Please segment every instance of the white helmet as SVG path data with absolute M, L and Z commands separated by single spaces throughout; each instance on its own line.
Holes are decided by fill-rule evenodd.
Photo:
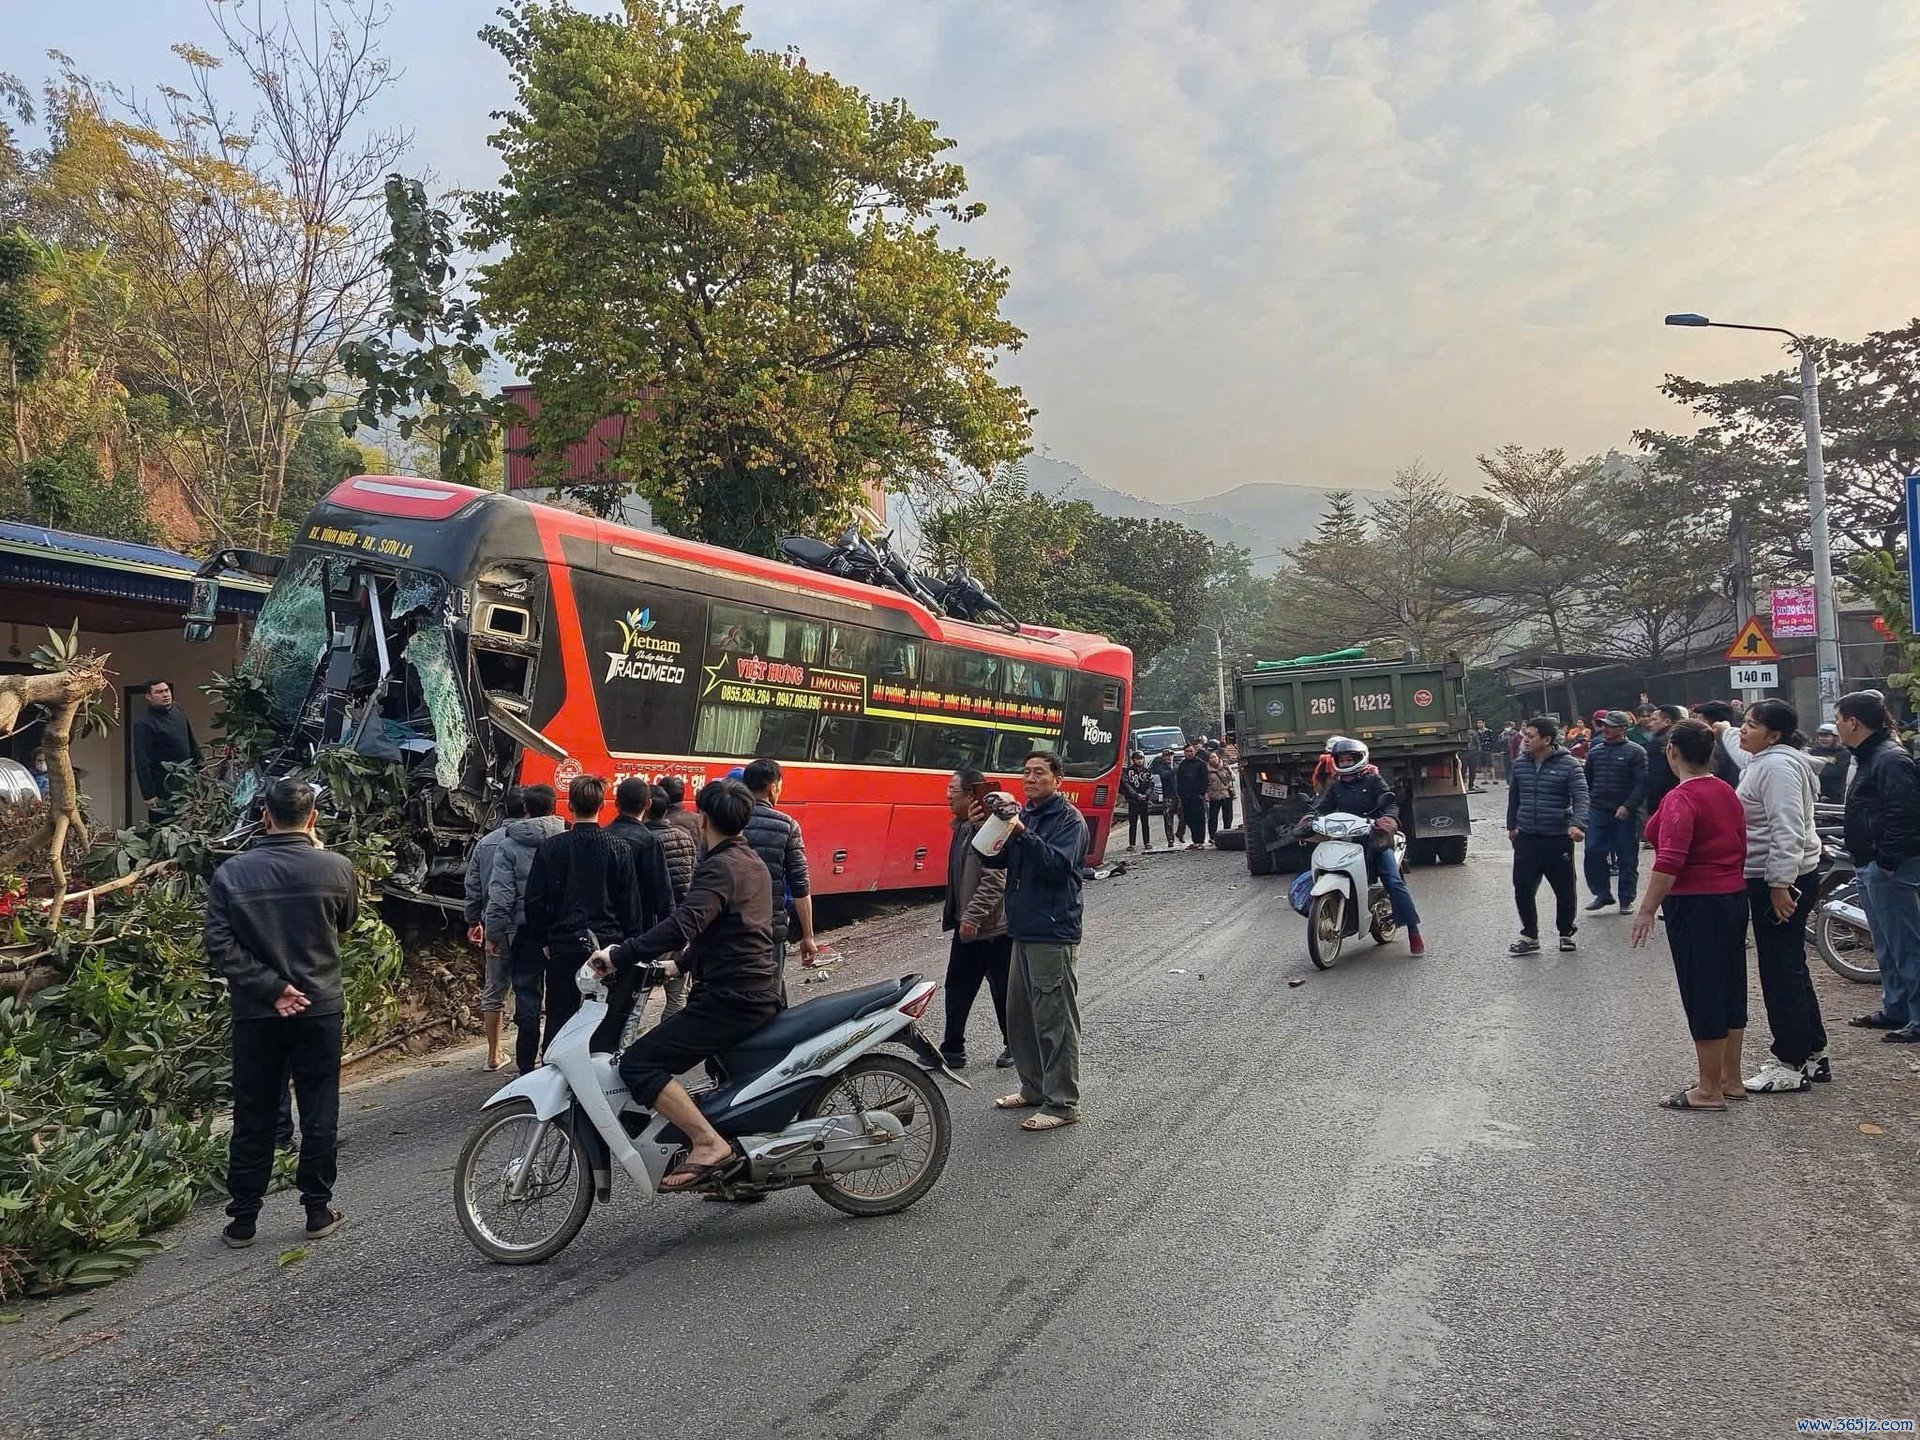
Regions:
M 1343 777 L 1358 775 L 1369 763 L 1369 751 L 1364 742 L 1338 735 L 1328 742 L 1327 750 L 1332 759 L 1335 773 Z

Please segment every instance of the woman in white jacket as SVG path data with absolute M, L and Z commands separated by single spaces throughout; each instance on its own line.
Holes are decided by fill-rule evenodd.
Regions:
M 1740 774 L 1738 792 L 1746 815 L 1747 847 L 1745 870 L 1763 999 L 1773 1040 L 1773 1058 L 1744 1084 L 1752 1094 L 1804 1091 L 1815 1080 L 1830 1080 L 1827 1040 L 1806 957 L 1806 934 L 1821 850 L 1814 823 L 1815 768 L 1800 748 L 1796 709 L 1784 701 L 1769 698 L 1748 708 L 1739 732 L 1741 748 L 1751 757 Z

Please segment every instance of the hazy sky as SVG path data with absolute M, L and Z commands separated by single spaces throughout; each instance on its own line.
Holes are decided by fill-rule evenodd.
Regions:
M 1469 487 L 1476 453 L 1509 441 L 1587 451 L 1625 444 L 1634 426 L 1682 422 L 1654 390 L 1667 369 L 1716 379 L 1786 362 L 1767 337 L 1662 328 L 1668 309 L 1847 336 L 1900 324 L 1920 310 L 1914 296 L 1920 213 L 1920 7 L 1911 0 L 1451 0 L 747 0 L 747 22 L 763 45 L 797 45 L 815 66 L 940 121 L 988 212 L 963 238 L 1012 266 L 1011 313 L 1030 341 L 1004 368 L 1040 408 L 1035 441 L 1108 483 L 1159 500 L 1187 499 L 1249 481 L 1375 484 L 1418 455 Z M 494 179 L 487 112 L 508 98 L 502 66 L 473 36 L 494 0 L 397 0 L 389 45 L 409 73 L 392 113 L 417 129 L 422 154 L 449 182 L 483 186 Z M 3 1 L 7 67 L 35 77 L 52 45 L 98 77 L 148 83 L 174 73 L 168 42 L 209 37 L 200 0 Z

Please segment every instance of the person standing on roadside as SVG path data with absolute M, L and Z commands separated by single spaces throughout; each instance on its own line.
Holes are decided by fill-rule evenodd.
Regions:
M 131 724 L 131 741 L 135 778 L 152 823 L 169 820 L 180 802 L 167 771 L 168 765 L 190 761 L 197 768 L 202 762 L 202 755 L 188 719 L 176 705 L 169 681 L 152 679 L 143 689 L 148 709 Z
M 516 1060 L 519 1073 L 526 1074 L 534 1068 L 540 1048 L 540 1025 L 545 984 L 545 958 L 541 939 L 526 922 L 526 890 L 535 855 L 541 843 L 565 830 L 564 820 L 554 813 L 558 798 L 552 786 L 540 784 L 524 787 L 525 818 L 507 821 L 504 835 L 492 858 L 482 921 L 490 964 L 503 955 L 515 998 Z
M 515 785 L 503 794 L 503 822 L 476 842 L 470 854 L 464 879 L 464 912 L 469 942 L 483 950 L 484 974 L 481 1009 L 487 1044 L 486 1071 L 497 1071 L 502 1067 L 501 1032 L 505 1001 L 511 982 L 508 952 L 487 945 L 483 920 L 492 864 L 509 822 L 526 817 L 525 788 Z
M 1840 742 L 1839 733 L 1835 725 L 1830 723 L 1819 726 L 1808 754 L 1818 766 L 1818 800 L 1826 804 L 1844 804 L 1852 760 L 1851 752 Z
M 1647 747 L 1647 806 L 1649 814 L 1678 782 L 1668 755 L 1668 738 L 1674 725 L 1685 718 L 1685 713 L 1676 705 L 1661 705 L 1654 708 L 1646 723 L 1649 736 Z
M 1582 765 L 1558 743 L 1557 722 L 1545 715 L 1531 718 L 1522 729 L 1524 748 L 1515 766 L 1508 796 L 1506 827 L 1514 849 L 1513 888 L 1522 934 L 1508 949 L 1515 957 L 1540 953 L 1537 890 L 1543 876 L 1554 893 L 1560 952 L 1575 952 L 1577 892 L 1573 863 L 1573 846 L 1583 839 L 1588 818 L 1587 786 Z
M 229 1140 L 227 1225 L 222 1240 L 232 1248 L 250 1247 L 271 1175 L 277 1117 L 289 1080 L 298 1099 L 301 1145 L 295 1178 L 310 1240 L 332 1235 L 344 1222 L 344 1212 L 331 1203 L 337 1172 L 336 1151 L 344 1007 L 340 945 L 358 917 L 358 880 L 348 859 L 321 847 L 314 836 L 316 793 L 307 783 L 281 778 L 267 786 L 263 835 L 216 870 L 209 890 L 203 940 L 208 959 L 227 980 L 233 1015 L 233 1125 Z
M 1806 929 L 1814 898 L 1821 847 L 1814 824 L 1815 768 L 1798 747 L 1798 713 L 1784 701 L 1769 698 L 1747 708 L 1740 731 L 1741 744 L 1752 757 L 1737 788 L 1746 820 L 1745 878 L 1763 1000 L 1767 1012 L 1774 1058 L 1744 1083 L 1750 1093 L 1796 1092 L 1831 1076 L 1824 1025 L 1806 959 Z
M 1590 749 L 1584 768 L 1589 794 L 1589 814 L 1584 853 L 1585 876 L 1593 897 L 1586 909 L 1594 913 L 1616 903 L 1612 887 L 1612 865 L 1618 866 L 1618 906 L 1621 914 L 1631 913 L 1638 886 L 1639 816 L 1647 795 L 1648 753 L 1626 737 L 1632 718 L 1620 710 L 1603 715 L 1602 740 Z
M 574 975 L 594 950 L 640 932 L 640 906 L 633 864 L 626 846 L 598 823 L 608 790 L 604 778 L 584 774 L 571 781 L 567 796 L 572 825 L 541 842 L 528 873 L 525 897 L 526 925 L 543 951 L 546 1016 L 542 1039 L 543 1051 L 580 1006 L 580 993 Z
M 1713 729 L 1719 748 L 1714 758 L 1714 773 L 1729 785 L 1737 786 L 1740 774 L 1750 758 L 1739 746 L 1734 707 L 1726 701 L 1708 701 L 1690 707 L 1692 716 L 1700 719 Z
M 1846 795 L 1844 822 L 1845 844 L 1857 867 L 1882 984 L 1882 1008 L 1848 1021 L 1854 1027 L 1887 1031 L 1883 1039 L 1895 1043 L 1920 1043 L 1920 775 L 1911 756 L 1895 737 L 1886 704 L 1876 693 L 1860 692 L 1843 696 L 1836 705 L 1836 728 L 1852 755 L 1854 775 Z
M 1647 826 L 1655 850 L 1653 873 L 1629 929 L 1630 948 L 1644 947 L 1651 934 L 1657 909 L 1664 917 L 1683 1008 L 1696 1052 L 1696 1084 L 1662 1096 L 1657 1103 L 1664 1110 L 1725 1111 L 1728 1099 L 1742 1097 L 1739 1057 L 1748 1015 L 1745 952 L 1748 913 L 1742 872 L 1746 841 L 1745 817 L 1740 800 L 1710 769 L 1718 741 L 1707 722 L 1684 721 L 1673 730 L 1669 748 L 1680 783 L 1667 795 Z
M 668 817 L 670 807 L 664 789 L 658 785 L 650 787 L 646 826 L 659 842 L 666 867 L 673 907 L 678 907 L 687 897 L 697 859 L 694 841 L 685 828 L 672 822 Z M 663 986 L 665 997 L 662 1021 L 679 1012 L 686 1004 L 689 980 L 683 972 L 667 980 Z
M 1504 777 L 1507 783 L 1511 785 L 1513 770 L 1524 747 L 1524 735 L 1518 722 L 1509 721 L 1503 733 L 1502 744 L 1504 755 Z
M 1576 716 L 1564 733 L 1561 744 L 1576 761 L 1584 762 L 1590 747 L 1592 733 L 1586 722 Z
M 775 976 L 785 1004 L 784 969 L 790 930 L 797 927 L 803 967 L 813 967 L 818 956 L 807 858 L 799 824 L 793 817 L 776 808 L 783 788 L 783 773 L 777 761 L 759 758 L 746 767 L 742 778 L 753 798 L 753 810 L 742 836 L 766 864 L 772 878 Z
M 1194 742 L 1189 741 L 1184 747 L 1183 756 L 1175 771 L 1175 785 L 1185 830 L 1189 837 L 1188 850 L 1204 849 L 1206 831 L 1206 801 L 1209 776 L 1208 766 Z
M 683 832 L 694 843 L 696 858 L 700 852 L 700 822 L 697 812 L 684 804 L 686 788 L 685 783 L 680 777 L 673 775 L 663 775 L 655 782 L 666 798 L 667 804 L 665 819 Z
M 1176 793 L 1176 766 L 1174 750 L 1170 746 L 1164 748 L 1148 768 L 1157 782 L 1163 818 L 1164 842 L 1168 849 L 1172 849 L 1176 841 L 1176 825 L 1184 834 L 1184 822 L 1179 819 L 1179 806 Z
M 1207 750 L 1206 759 L 1208 769 L 1207 798 L 1207 835 L 1210 842 L 1214 840 L 1220 828 L 1232 828 L 1235 792 L 1233 773 L 1225 759 L 1220 747 L 1217 743 Z
M 1011 830 L 999 853 L 985 858 L 986 867 L 1006 870 L 1005 917 L 1012 943 L 1008 1000 L 1008 1041 L 1021 1088 L 994 1101 L 999 1110 L 1038 1109 L 1020 1128 L 1033 1132 L 1052 1130 L 1079 1120 L 1080 1019 L 1077 1002 L 1077 955 L 1082 936 L 1082 868 L 1089 840 L 1085 820 L 1059 791 L 1063 772 L 1057 755 L 1037 750 L 1022 763 L 1022 778 L 1027 804 L 1011 819 Z M 978 823 L 986 818 L 983 810 L 971 816 Z
M 1157 774 L 1148 768 L 1143 752 L 1134 751 L 1130 757 L 1128 765 L 1121 775 L 1119 785 L 1121 797 L 1126 801 L 1129 819 L 1127 850 L 1136 849 L 1136 841 L 1144 841 L 1144 850 L 1153 851 L 1151 837 L 1154 819 L 1161 808 L 1161 791 Z
M 662 847 L 656 835 L 644 824 L 653 786 L 643 777 L 626 777 L 614 789 L 615 817 L 605 828 L 608 836 L 626 846 L 632 866 L 638 917 L 635 929 L 649 929 L 672 912 L 674 901 Z M 609 988 L 609 1010 L 606 1028 L 597 1035 L 608 1042 L 603 1048 L 614 1050 L 625 1036 L 638 988 L 637 975 L 618 976 Z
M 983 980 L 987 984 L 1003 1044 L 995 1065 L 1003 1069 L 1014 1062 L 1007 1040 L 1007 995 L 1012 942 L 1007 933 L 1004 909 L 1006 870 L 988 867 L 972 841 L 979 828 L 970 816 L 976 797 L 986 782 L 981 771 L 966 766 L 949 778 L 946 797 L 953 816 L 941 928 L 953 933 L 945 982 L 945 1029 L 940 1051 L 947 1064 L 956 1071 L 967 1065 L 966 1032 L 969 1015 Z

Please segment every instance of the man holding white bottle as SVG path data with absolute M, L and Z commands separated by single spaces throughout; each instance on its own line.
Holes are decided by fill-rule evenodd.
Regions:
M 1027 804 L 1013 815 L 1003 799 L 999 808 L 1008 825 L 1004 842 L 983 860 L 986 867 L 1006 869 L 1005 920 L 1013 942 L 1007 1006 L 1008 1043 L 1021 1084 L 1019 1090 L 994 1101 L 1003 1110 L 1036 1109 L 1021 1127 L 1033 1133 L 1057 1129 L 1079 1120 L 1079 1021 L 1075 967 L 1082 934 L 1082 866 L 1089 842 L 1085 820 L 1060 791 L 1063 774 L 1058 755 L 1037 750 L 1022 763 L 1022 778 Z M 988 817 L 984 804 L 973 817 L 978 824 Z

